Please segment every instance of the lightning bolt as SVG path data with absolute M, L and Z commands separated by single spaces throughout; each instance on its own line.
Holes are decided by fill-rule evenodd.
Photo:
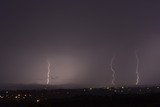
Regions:
M 48 69 L 47 76 L 47 86 L 49 84 L 50 80 L 50 73 L 51 69 L 50 71 L 50 65 L 51 65 L 49 61 L 47 61 L 48 65 Z
M 139 70 L 138 72 L 139 68 L 139 58 L 136 50 L 135 53 L 135 54 L 137 62 L 135 63 L 137 63 L 136 66 L 136 85 L 140 84 L 139 83 Z
M 110 66 L 112 73 L 112 79 L 111 84 L 114 85 L 115 85 L 115 73 L 116 73 L 113 67 L 113 62 L 116 56 L 114 55 L 111 60 Z

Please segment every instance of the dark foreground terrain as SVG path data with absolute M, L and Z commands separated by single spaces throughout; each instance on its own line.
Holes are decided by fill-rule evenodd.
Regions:
M 55 89 L 49 90 L 45 88 L 44 90 L 6 90 L 8 91 L 1 90 L 0 93 L 0 107 L 91 107 L 95 106 L 100 107 L 160 107 L 160 88 L 158 87 L 151 87 L 131 88 L 123 87 L 115 88 L 105 87 L 107 88 L 99 89 L 91 89 L 93 88 L 85 89 Z

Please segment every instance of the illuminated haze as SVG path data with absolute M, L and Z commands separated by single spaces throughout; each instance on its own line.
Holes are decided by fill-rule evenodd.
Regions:
M 86 2 L 72 0 L 66 1 L 67 0 L 61 1 L 57 0 L 51 1 L 34 1 L 30 0 L 22 1 L 20 0 L 16 1 L 10 0 L 1 2 L 0 11 L 0 17 L 1 21 L 0 28 L 0 84 L 16 83 L 17 84 L 46 84 L 46 79 L 48 67 L 47 58 L 50 62 L 50 79 L 49 84 L 54 84 L 58 85 L 63 84 L 81 84 L 99 86 L 111 85 L 113 71 L 110 68 L 110 62 L 115 52 L 117 57 L 114 60 L 114 69 L 116 72 L 116 77 L 115 86 L 122 85 L 135 85 L 136 77 L 136 66 L 135 49 L 138 49 L 138 57 L 140 61 L 139 66 L 139 85 L 149 85 L 160 84 L 160 41 L 160 34 L 159 30 L 160 26 L 160 17 L 159 10 L 160 12 L 159 2 L 147 1 L 141 0 L 135 1 L 121 0 L 89 1 L 84 1 Z M 106 70 L 104 67 L 105 64 Z

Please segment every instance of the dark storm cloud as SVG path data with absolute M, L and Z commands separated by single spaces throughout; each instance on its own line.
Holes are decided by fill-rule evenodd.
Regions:
M 134 52 L 137 48 L 142 64 L 140 68 L 141 84 L 159 84 L 158 78 L 160 76 L 158 72 L 159 70 L 158 64 L 159 55 L 157 54 L 159 49 L 159 41 L 160 15 L 159 13 L 160 9 L 158 1 L 146 1 L 142 0 L 134 1 L 123 0 L 123 1 L 118 0 L 98 1 L 77 1 L 73 0 L 61 1 L 57 0 L 51 1 L 16 1 L 7 0 L 1 1 L 0 12 L 0 18 L 1 22 L 0 27 L 1 28 L 0 33 L 1 37 L 0 42 L 0 51 L 1 49 L 0 58 L 0 79 L 1 83 L 45 83 L 47 64 L 46 60 L 49 59 L 52 64 L 52 75 L 55 79 L 50 82 L 55 84 L 74 83 L 85 83 L 99 85 L 109 85 L 111 81 L 111 77 L 112 73 L 109 66 L 112 57 L 115 52 L 117 56 L 114 64 L 116 72 L 116 84 L 129 84 L 127 85 L 135 84 L 135 62 L 136 64 Z M 154 55 L 158 60 L 152 60 Z M 149 51 L 153 51 L 149 55 Z M 154 74 L 156 74 L 156 78 L 154 78 Z

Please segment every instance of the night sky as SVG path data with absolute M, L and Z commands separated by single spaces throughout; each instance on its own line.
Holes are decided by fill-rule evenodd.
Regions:
M 47 59 L 51 64 L 50 84 L 54 84 L 58 85 L 63 84 L 85 84 L 99 86 L 111 85 L 112 73 L 110 65 L 113 55 L 116 55 L 113 65 L 116 72 L 115 76 L 116 78 L 115 85 L 135 85 L 136 79 L 136 64 L 135 49 L 137 52 L 140 60 L 139 67 L 139 77 L 140 75 L 139 85 L 149 85 L 160 84 L 160 16 L 160 1 L 156 0 L 105 0 L 103 1 L 97 0 L 98 1 L 88 0 L 83 1 L 73 0 L 2 0 L 0 2 L 0 84 L 8 84 L 12 83 L 21 84 L 46 84 L 47 72 Z

